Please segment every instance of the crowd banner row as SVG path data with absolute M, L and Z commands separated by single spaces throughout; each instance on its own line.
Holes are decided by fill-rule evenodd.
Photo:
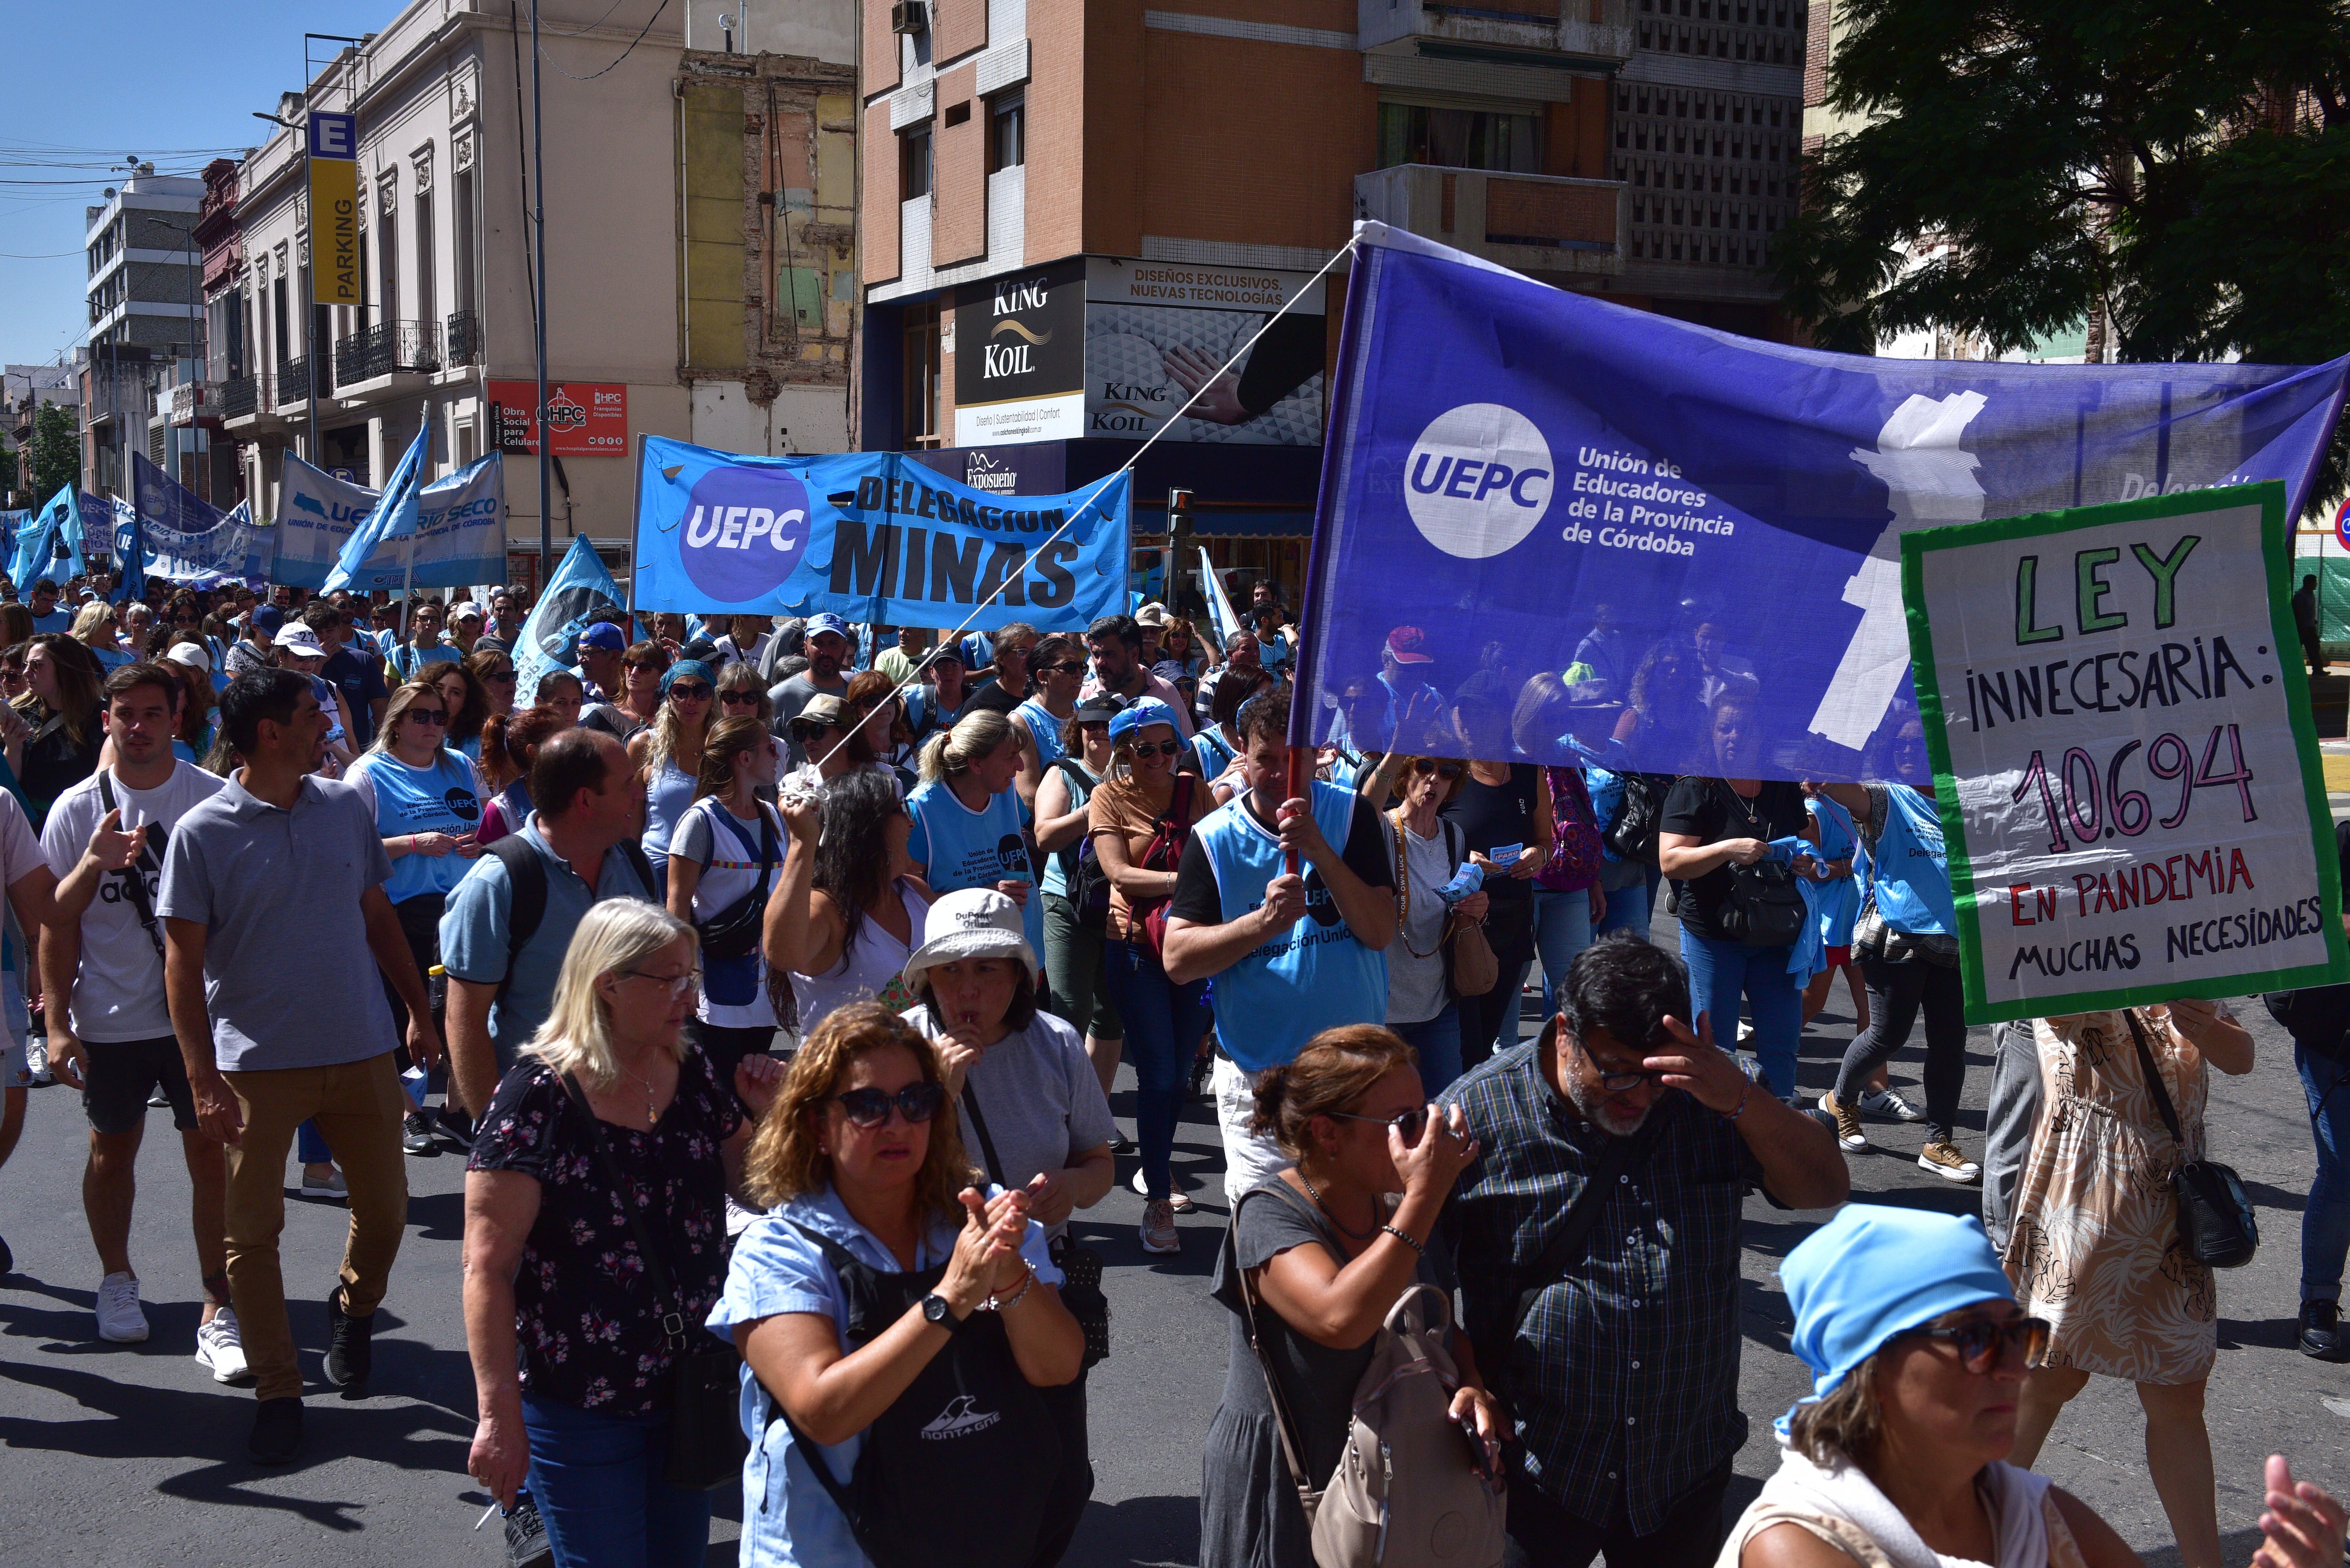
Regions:
M 1901 565 L 1920 710 L 1944 833 L 1970 1023 L 2294 988 L 2350 977 L 2333 827 L 2290 600 L 2290 515 L 2285 485 L 2273 482 L 1916 532 L 1903 538 Z
M 2274 479 L 2297 513 L 2338 414 L 2350 358 L 2312 368 L 2224 364 L 2044 365 L 1844 357 L 1744 337 L 1552 287 L 1378 223 L 1364 223 L 1351 275 L 1305 604 L 1295 742 L 1324 739 L 1348 681 L 1384 677 L 1396 715 L 1422 684 L 1447 695 L 1482 667 L 1516 672 L 1517 744 L 1535 762 L 1572 763 L 1557 685 L 1606 681 L 1580 698 L 1627 705 L 1615 735 L 1645 772 L 1712 771 L 1707 705 L 1733 684 L 1748 690 L 1768 746 L 1764 776 L 1856 780 L 1911 701 L 1899 539 L 1909 531 Z M 1922 759 L 1902 776 L 1923 785 Z
M 210 587 L 231 579 L 259 588 L 269 581 L 276 551 L 276 530 L 253 521 L 248 502 L 224 512 L 211 505 L 140 454 L 133 453 L 131 514 L 118 531 L 114 553 L 124 565 L 127 588 L 134 560 L 150 575 L 201 587 Z
M 637 609 L 801 616 L 827 611 L 858 622 L 989 630 L 1015 620 L 1046 630 L 1081 630 L 1092 620 L 1127 608 L 1130 476 L 1122 471 L 1070 493 L 1015 496 L 978 491 L 933 472 L 910 454 L 889 452 L 775 458 L 732 455 L 655 436 L 640 443 L 632 590 Z
M 441 588 L 504 581 L 507 570 L 502 454 L 494 452 L 421 488 L 419 530 L 413 536 L 388 536 L 348 578 L 349 587 L 399 591 L 405 586 Z M 382 493 L 338 479 L 288 452 L 284 456 L 274 582 L 321 590 L 357 526 L 377 510 Z

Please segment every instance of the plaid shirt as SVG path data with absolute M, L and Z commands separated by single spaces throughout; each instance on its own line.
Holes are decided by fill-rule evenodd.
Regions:
M 1461 1106 L 1482 1153 L 1463 1173 L 1440 1229 L 1462 1281 L 1465 1325 L 1490 1381 L 1504 1381 L 1519 1429 L 1524 1475 L 1571 1513 L 1602 1526 L 1615 1520 L 1618 1499 L 1636 1535 L 1658 1531 L 1673 1503 L 1743 1444 L 1747 1423 L 1736 1406 L 1740 1356 L 1742 1199 L 1761 1169 L 1730 1123 L 1678 1091 L 1662 1096 L 1650 1116 L 1664 1126 L 1646 1164 L 1627 1171 L 1603 1204 L 1582 1261 L 1540 1295 L 1511 1343 L 1519 1293 L 1537 1282 L 1530 1273 L 1611 1140 L 1556 1093 L 1544 1074 L 1538 1042 L 1503 1051 L 1450 1087 L 1442 1100 Z

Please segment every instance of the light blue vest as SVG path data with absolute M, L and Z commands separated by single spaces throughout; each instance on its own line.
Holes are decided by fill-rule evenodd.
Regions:
M 377 830 L 385 838 L 431 832 L 459 836 L 476 830 L 482 806 L 465 763 L 444 751 L 430 769 L 411 769 L 388 753 L 371 753 L 365 767 L 375 794 Z M 475 861 L 453 853 L 439 858 L 414 853 L 393 859 L 391 877 L 384 884 L 386 896 L 396 904 L 425 894 L 447 895 L 474 866 Z
M 1913 934 L 1956 935 L 1953 893 L 1949 880 L 1943 829 L 1935 804 L 1908 785 L 1888 784 L 1888 816 L 1879 834 L 1872 875 L 1876 903 L 1881 916 L 1891 929 Z

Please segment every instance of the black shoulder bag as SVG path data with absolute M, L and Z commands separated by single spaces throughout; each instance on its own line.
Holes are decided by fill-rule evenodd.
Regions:
M 1100 1255 L 1065 1233 L 1051 1243 L 1051 1257 L 1066 1276 L 1060 1293 L 1063 1303 L 1084 1331 L 1085 1346 L 1082 1369 L 1087 1370 L 1109 1355 L 1109 1305 L 1101 1286 L 1105 1264 Z M 981 1146 L 989 1177 L 999 1186 L 1011 1187 L 993 1146 L 972 1085 L 967 1075 L 960 1096 Z
M 598 1164 L 616 1196 L 650 1280 L 664 1305 L 661 1324 L 672 1357 L 669 1449 L 663 1477 L 665 1483 L 691 1490 L 709 1490 L 739 1479 L 749 1445 L 739 1414 L 741 1355 L 732 1345 L 720 1341 L 685 1316 L 685 1304 L 649 1226 L 630 1199 L 629 1185 L 608 1147 L 600 1124 L 574 1075 L 561 1076 L 567 1091 L 590 1126 Z
M 2259 1242 L 2255 1211 L 2235 1169 L 2210 1160 L 2189 1160 L 2177 1113 L 2134 1009 L 2124 1012 L 2150 1095 L 2165 1127 L 2181 1152 L 2181 1162 L 2169 1181 L 2177 1201 L 2179 1247 L 2191 1260 L 2215 1269 L 2237 1268 L 2251 1261 Z
M 155 840 L 164 830 L 161 823 L 150 823 L 139 860 L 132 866 L 112 873 L 122 879 L 124 891 L 151 942 L 160 963 L 164 958 L 164 945 L 144 873 L 151 866 L 159 878 L 161 873 L 161 857 Z M 111 769 L 99 772 L 99 790 L 103 810 L 109 814 L 119 809 L 111 782 Z
M 1750 866 L 1726 866 L 1732 883 L 1715 910 L 1715 922 L 1726 939 L 1753 947 L 1787 947 L 1795 941 L 1806 922 L 1807 909 L 1791 867 L 1767 858 Z M 1723 781 L 1716 781 L 1743 817 L 1752 836 L 1767 842 L 1769 836 L 1756 811 Z

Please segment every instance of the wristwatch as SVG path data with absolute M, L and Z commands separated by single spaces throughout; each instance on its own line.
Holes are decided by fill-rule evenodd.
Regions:
M 931 1292 L 921 1300 L 921 1310 L 926 1321 L 952 1332 L 962 1327 L 962 1322 L 954 1314 L 951 1305 L 944 1296 Z

